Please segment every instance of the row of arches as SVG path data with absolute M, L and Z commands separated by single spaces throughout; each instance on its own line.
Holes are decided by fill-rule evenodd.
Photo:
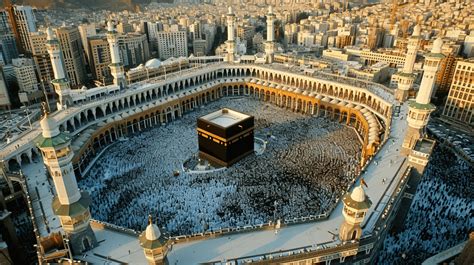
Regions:
M 74 134 L 95 123 L 100 119 L 118 116 L 127 111 L 130 115 L 145 112 L 144 106 L 156 105 L 162 105 L 170 101 L 176 101 L 181 102 L 174 107 L 177 111 L 172 115 L 165 115 L 167 121 L 180 115 L 184 112 L 191 110 L 196 106 L 224 95 L 234 94 L 238 95 L 256 93 L 248 91 L 258 84 L 269 87 L 272 81 L 274 90 L 280 90 L 280 93 L 272 92 L 264 97 L 268 96 L 271 100 L 280 105 L 292 98 L 284 95 L 283 86 L 293 86 L 304 93 L 313 93 L 337 98 L 346 101 L 350 101 L 361 104 L 383 119 L 387 127 L 391 117 L 391 105 L 369 91 L 345 85 L 296 74 L 255 65 L 220 65 L 212 66 L 193 71 L 189 75 L 167 80 L 159 84 L 145 84 L 127 93 L 115 95 L 113 99 L 107 99 L 93 103 L 75 113 L 71 111 L 66 118 L 60 121 L 60 130 Z M 332 108 L 323 103 L 313 103 L 312 99 L 305 103 L 301 100 L 289 101 L 298 112 L 302 110 L 312 112 L 313 109 L 331 113 L 337 113 Z M 36 148 L 32 145 L 6 155 L 6 160 L 11 159 L 17 160 L 18 165 L 27 160 L 21 158 L 23 152 L 30 152 Z M 231 91 L 213 91 L 213 87 L 221 87 L 227 85 L 234 84 Z M 345 117 L 350 116 L 345 112 L 340 113 Z M 193 94 L 199 94 L 199 98 L 193 98 Z M 204 90 L 210 93 L 200 93 Z M 129 113 L 133 108 L 135 113 Z M 234 86 L 239 82 L 238 88 Z
M 242 82 L 226 84 L 219 84 L 197 93 L 191 94 L 157 106 L 151 107 L 142 112 L 123 116 L 123 119 L 117 120 L 111 120 L 97 131 L 94 134 L 80 149 L 76 154 L 73 161 L 77 176 L 81 176 L 91 161 L 103 148 L 125 136 L 130 135 L 158 126 L 171 122 L 196 108 L 225 96 L 247 96 L 271 103 L 289 110 L 310 115 L 320 115 L 354 127 L 363 140 L 362 163 L 366 161 L 369 156 L 373 155 L 380 141 L 374 142 L 369 144 L 369 125 L 360 111 L 354 108 L 326 103 L 313 97 L 310 97 L 290 92 L 283 93 L 275 89 Z

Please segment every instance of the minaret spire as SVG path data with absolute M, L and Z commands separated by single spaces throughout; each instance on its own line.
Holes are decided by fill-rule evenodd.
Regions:
M 344 220 L 339 230 L 339 240 L 344 241 L 358 240 L 362 235 L 362 230 L 361 225 L 364 220 L 366 214 L 372 203 L 366 194 L 361 184 L 365 183 L 362 178 L 360 185 L 355 187 L 351 193 L 347 193 L 344 195 L 342 200 L 344 205 L 342 212 Z
M 114 85 L 120 86 L 120 88 L 124 88 L 126 85 L 124 69 L 120 57 L 118 42 L 118 36 L 113 23 L 110 19 L 107 23 L 107 38 L 109 45 L 111 56 L 111 63 L 109 66 L 113 80 Z
M 53 31 L 49 26 L 47 29 L 47 40 L 46 44 L 48 52 L 50 56 L 51 61 L 54 75 L 54 80 L 51 81 L 54 87 L 55 91 L 59 97 L 59 101 L 57 104 L 58 111 L 66 108 L 72 104 L 70 96 L 71 91 L 70 87 L 70 83 L 68 78 L 64 69 L 64 65 L 60 45 L 56 37 L 54 36 Z
M 236 52 L 235 35 L 235 28 L 236 20 L 235 15 L 231 6 L 228 8 L 227 21 L 227 42 L 226 40 L 227 46 L 227 61 L 232 63 L 235 59 Z
M 265 49 L 266 59 L 267 63 L 272 63 L 273 61 L 273 55 L 275 50 L 274 33 L 274 28 L 275 16 L 273 12 L 273 7 L 270 5 L 268 9 L 267 20 L 266 19 L 267 29 L 267 39 L 265 43 Z
M 70 241 L 70 244 L 73 254 L 77 255 L 97 245 L 97 241 L 90 225 L 90 215 L 89 206 L 91 202 L 89 195 L 85 192 L 81 192 L 78 187 L 72 161 L 74 155 L 71 145 L 71 139 L 69 135 L 59 130 L 59 126 L 56 120 L 45 112 L 45 114 L 40 122 L 42 130 L 42 134 L 37 143 L 37 147 L 42 151 L 44 163 L 53 181 L 56 193 L 52 203 L 53 212 L 58 216 L 63 230 Z
M 148 217 L 148 224 L 146 228 L 139 237 L 140 245 L 144 249 L 145 257 L 150 265 L 163 264 L 167 264 L 166 256 L 169 250 L 169 239 L 163 235 L 157 225 L 153 223 L 152 217 L 150 214 Z
M 425 56 L 425 60 L 423 68 L 424 70 L 423 76 L 416 99 L 409 102 L 409 110 L 407 118 L 408 128 L 402 147 L 402 154 L 409 154 L 410 150 L 414 147 L 418 140 L 424 137 L 424 130 L 429 121 L 430 113 L 434 111 L 436 107 L 431 103 L 431 96 L 434 90 L 434 79 L 438 70 L 440 62 L 444 56 L 441 52 L 443 43 L 442 39 L 438 37 L 434 42 L 431 52 Z
M 413 70 L 419 46 L 420 40 L 421 29 L 419 25 L 415 25 L 412 36 L 408 40 L 407 49 L 407 53 L 404 65 L 401 72 L 397 73 L 394 77 L 398 79 L 398 87 L 395 93 L 395 97 L 398 101 L 402 102 L 406 101 L 410 93 L 413 89 L 413 84 L 415 79 L 415 75 L 413 74 Z

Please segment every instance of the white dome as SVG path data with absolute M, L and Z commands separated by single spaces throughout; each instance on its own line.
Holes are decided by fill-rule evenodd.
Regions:
M 40 123 L 42 130 L 42 136 L 45 138 L 51 138 L 58 135 L 60 133 L 59 128 L 56 121 L 48 115 L 45 115 L 43 119 L 40 122 Z
M 364 188 L 363 190 L 362 186 L 358 186 L 356 187 L 355 187 L 351 194 L 351 198 L 355 201 L 357 202 L 361 202 L 365 201 L 366 196 L 365 193 Z
M 441 53 L 441 49 L 443 44 L 443 42 L 441 38 L 442 37 L 439 37 L 434 41 L 432 49 L 432 53 Z
M 233 14 L 233 10 L 231 6 L 229 7 L 228 8 L 228 14 Z
M 150 223 L 147 227 L 145 231 L 145 233 L 146 239 L 151 241 L 156 240 L 161 236 L 161 233 L 157 225 L 156 224 Z
M 412 36 L 418 37 L 419 35 L 420 37 L 421 31 L 421 27 L 417 24 L 414 28 Z
M 145 63 L 145 67 L 150 68 L 156 68 L 160 67 L 161 63 L 161 61 L 155 58 L 149 60 Z

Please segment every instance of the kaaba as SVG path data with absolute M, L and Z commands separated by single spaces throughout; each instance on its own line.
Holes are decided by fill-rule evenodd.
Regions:
M 197 123 L 197 127 L 199 150 L 199 154 L 200 158 L 205 159 L 212 164 L 227 167 L 237 162 L 254 151 L 254 117 L 249 115 L 226 108 L 219 110 L 198 118 Z

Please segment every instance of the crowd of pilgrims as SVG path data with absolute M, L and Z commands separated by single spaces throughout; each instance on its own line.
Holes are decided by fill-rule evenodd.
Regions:
M 467 239 L 469 232 L 474 230 L 474 204 L 474 178 L 472 178 L 473 166 L 453 153 L 450 149 L 444 146 L 437 146 L 434 152 L 418 187 L 404 225 L 404 231 L 394 235 L 388 235 L 384 243 L 384 248 L 378 261 L 391 264 L 399 264 L 406 262 L 413 264 L 419 264 L 431 256 L 456 245 Z
M 247 98 L 227 98 L 211 103 L 205 107 L 187 114 L 170 124 L 139 133 L 117 143 L 109 148 L 79 183 L 80 188 L 88 191 L 93 199 L 91 210 L 93 218 L 140 231 L 145 228 L 148 214 L 153 215 L 161 227 L 173 235 L 182 235 L 231 227 L 263 224 L 275 219 L 283 220 L 325 213 L 333 207 L 337 199 L 348 187 L 359 173 L 361 145 L 356 132 L 351 128 L 323 118 L 307 116 Z M 260 155 L 252 154 L 225 170 L 207 173 L 193 174 L 182 171 L 182 163 L 198 152 L 196 125 L 196 118 L 224 107 L 226 107 L 255 116 L 255 135 L 267 141 L 266 150 Z

